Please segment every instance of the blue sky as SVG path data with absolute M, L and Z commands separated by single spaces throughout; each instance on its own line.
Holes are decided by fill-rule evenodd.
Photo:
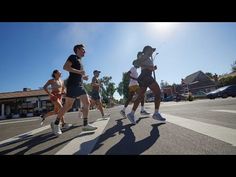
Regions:
M 159 69 L 156 71 L 157 81 L 165 80 L 169 83 L 180 83 L 181 79 L 194 72 L 201 70 L 204 72 L 209 72 L 221 74 L 230 72 L 230 66 L 236 58 L 236 23 L 201 23 L 197 22 L 191 23 L 146 23 L 137 22 L 133 23 L 128 22 L 124 23 L 117 22 L 103 23 L 95 22 L 97 23 L 54 23 L 50 22 L 44 23 L 14 23 L 0 23 L 0 92 L 5 92 L 18 91 L 25 87 L 36 89 L 43 86 L 46 81 L 50 79 L 51 73 L 54 69 L 58 69 L 62 71 L 63 79 L 68 78 L 68 73 L 62 69 L 64 63 L 69 55 L 73 53 L 72 49 L 75 44 L 82 43 L 86 46 L 86 55 L 83 60 L 86 72 L 90 77 L 89 82 L 91 81 L 93 69 L 102 70 L 101 77 L 107 75 L 112 76 L 114 82 L 118 85 L 122 78 L 122 72 L 128 71 L 132 65 L 131 65 L 136 56 L 137 52 L 142 50 L 145 45 L 150 45 L 157 48 L 159 54 L 156 58 L 155 63 Z M 115 97 L 120 98 L 116 92 Z

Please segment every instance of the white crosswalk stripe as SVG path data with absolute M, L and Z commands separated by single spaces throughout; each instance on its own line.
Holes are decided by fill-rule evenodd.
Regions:
M 37 129 L 32 130 L 28 132 L 18 135 L 8 139 L 4 140 L 0 142 L 0 146 L 5 144 L 19 140 L 24 138 L 25 137 L 31 136 L 38 133 L 48 129 L 50 128 L 50 125 L 46 125 L 48 126 L 41 127 Z
M 81 132 L 78 137 L 77 137 L 72 140 L 65 146 L 59 151 L 55 154 L 58 155 L 73 155 L 71 154 L 80 155 L 87 155 L 91 152 L 97 141 L 99 137 L 103 132 L 110 118 L 106 119 L 108 120 L 103 120 L 99 119 L 91 125 L 98 127 L 94 132 Z
M 217 125 L 210 124 L 198 121 L 180 117 L 168 114 L 162 114 L 166 119 L 169 122 L 185 128 L 187 128 L 196 132 L 212 137 L 225 142 L 234 145 L 232 146 L 236 146 L 236 129 L 229 128 Z
M 210 111 L 217 112 L 230 113 L 236 114 L 236 110 L 212 110 Z
M 38 121 L 41 119 L 37 118 L 29 118 L 31 119 L 19 120 L 12 121 L 11 119 L 11 121 L 7 120 L 2 121 L 1 120 L 0 125 L 11 124 L 19 123 L 26 122 Z

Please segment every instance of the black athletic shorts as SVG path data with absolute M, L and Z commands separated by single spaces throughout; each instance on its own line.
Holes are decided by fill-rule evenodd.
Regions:
M 139 87 L 143 87 L 147 88 L 148 87 L 155 82 L 156 82 L 154 78 L 152 76 L 152 71 L 148 70 L 144 69 L 146 70 L 142 70 L 141 73 L 138 78 Z
M 91 93 L 91 98 L 94 100 L 100 100 L 101 98 L 99 92 L 100 91 L 93 90 Z
M 80 95 L 85 95 L 87 94 L 83 86 L 78 84 L 76 85 L 67 85 L 67 91 L 66 96 L 72 98 L 76 98 L 82 96 Z

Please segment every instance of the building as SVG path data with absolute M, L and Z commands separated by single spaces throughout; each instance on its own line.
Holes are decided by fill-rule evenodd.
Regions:
M 10 118 L 27 117 L 38 116 L 43 112 L 47 112 L 53 110 L 53 104 L 52 104 L 48 95 L 43 89 L 37 90 L 33 90 L 25 88 L 24 87 L 23 91 L 0 93 L 0 119 Z M 80 105 L 80 103 L 78 99 L 76 102 L 75 100 L 73 107 L 70 111 L 76 110 Z
M 209 77 L 204 73 L 202 71 L 198 71 L 194 73 L 189 75 L 184 79 L 182 79 L 182 88 L 181 92 L 184 93 L 189 92 L 189 91 L 194 94 L 199 91 L 209 92 L 215 90 L 216 88 L 216 83 Z

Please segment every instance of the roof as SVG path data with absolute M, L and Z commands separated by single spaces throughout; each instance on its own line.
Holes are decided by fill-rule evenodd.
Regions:
M 184 79 L 184 81 L 186 84 L 190 84 L 196 82 L 200 82 L 198 81 L 203 82 L 210 84 L 210 83 L 213 84 L 215 83 L 211 80 L 211 78 L 209 77 L 201 71 L 198 71 L 188 76 Z
M 26 97 L 44 96 L 48 95 L 47 94 L 43 89 L 41 90 L 36 90 L 26 91 L 22 91 L 10 92 L 0 93 L 0 100 L 3 99 L 21 98 Z

